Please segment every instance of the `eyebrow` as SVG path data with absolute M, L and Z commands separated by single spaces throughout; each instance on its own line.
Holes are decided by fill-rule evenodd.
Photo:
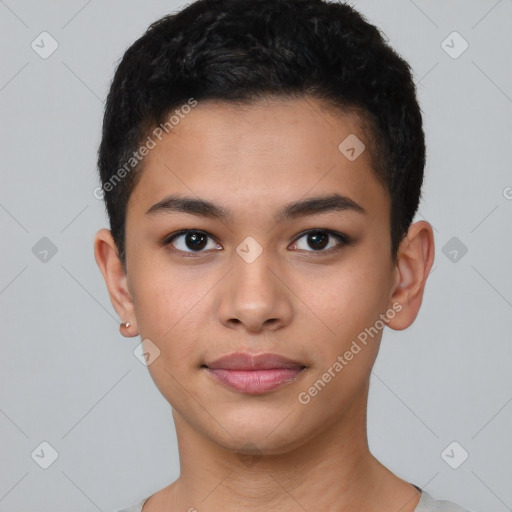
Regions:
M 277 223 L 288 219 L 334 211 L 353 211 L 362 214 L 366 214 L 366 210 L 360 205 L 350 198 L 339 194 L 333 194 L 331 195 L 308 198 L 304 200 L 288 203 L 277 214 L 275 219 Z M 149 208 L 145 213 L 148 215 L 175 213 L 187 213 L 198 216 L 228 221 L 232 220 L 232 215 L 231 211 L 222 206 L 207 200 L 175 195 L 169 195 Z

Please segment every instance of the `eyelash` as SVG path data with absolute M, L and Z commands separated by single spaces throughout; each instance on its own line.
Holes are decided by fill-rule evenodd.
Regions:
M 342 233 L 328 229 L 315 228 L 302 232 L 295 238 L 293 243 L 295 243 L 306 235 L 313 233 L 323 233 L 333 237 L 340 242 L 339 244 L 326 250 L 321 249 L 319 250 L 310 250 L 305 252 L 311 253 L 326 254 L 330 254 L 337 251 L 351 243 L 352 239 L 348 236 Z M 162 241 L 162 245 L 165 246 L 171 245 L 174 240 L 180 236 L 189 233 L 196 233 L 205 235 L 211 239 L 216 240 L 210 234 L 204 231 L 195 229 L 183 229 L 168 236 Z M 206 251 L 203 250 L 199 251 L 182 251 L 184 250 L 174 248 L 175 251 L 183 254 L 187 257 L 196 257 Z

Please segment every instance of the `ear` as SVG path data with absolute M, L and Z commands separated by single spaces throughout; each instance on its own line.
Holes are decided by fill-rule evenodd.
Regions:
M 390 297 L 390 305 L 395 304 L 394 310 L 399 311 L 386 325 L 396 330 L 403 330 L 410 326 L 417 316 L 422 302 L 425 284 L 434 260 L 434 239 L 432 227 L 427 221 L 419 221 L 411 225 L 406 236 L 401 243 L 399 248 L 395 270 L 395 279 Z
M 114 308 L 123 322 L 131 322 L 128 328 L 120 324 L 120 333 L 126 337 L 132 337 L 138 335 L 133 301 L 129 289 L 127 276 L 123 268 L 118 252 L 117 247 L 114 241 L 110 230 L 104 228 L 96 233 L 94 244 L 94 253 L 96 262 L 102 273 L 110 296 L 111 302 Z

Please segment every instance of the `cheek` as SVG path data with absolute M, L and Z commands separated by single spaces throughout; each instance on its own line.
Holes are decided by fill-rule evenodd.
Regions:
M 134 260 L 138 262 L 130 270 L 133 287 L 132 296 L 140 334 L 150 338 L 162 339 L 172 332 L 173 327 L 191 306 L 189 304 L 192 294 L 188 293 L 192 284 L 188 288 L 184 281 L 183 274 L 179 272 L 177 268 L 165 262 L 161 257 L 157 257 L 149 251 L 145 255 L 141 250 Z
M 192 294 L 189 285 L 175 275 L 159 271 L 155 268 L 154 275 L 147 272 L 138 283 L 135 311 L 141 339 L 150 339 L 159 350 L 158 357 L 148 366 L 148 370 L 156 386 L 173 407 L 180 408 L 186 406 L 180 402 L 188 396 L 185 390 L 189 387 L 187 383 L 192 372 L 197 370 L 200 360 L 198 359 L 200 338 L 198 334 L 205 317 L 205 302 L 199 299 L 207 293 L 207 287 L 203 290 L 191 284 Z
M 146 260 L 146 264 L 134 273 L 133 281 L 135 293 L 133 295 L 135 311 L 141 339 L 149 338 L 160 350 L 160 360 L 170 372 L 184 373 L 199 363 L 196 359 L 198 355 L 198 335 L 207 315 L 208 301 L 206 300 L 208 292 L 214 283 L 213 277 L 203 279 L 183 270 L 168 264 L 164 265 Z
M 329 353 L 329 357 L 344 350 L 365 328 L 373 325 L 387 306 L 387 289 L 389 277 L 386 273 L 385 266 L 370 256 L 361 254 L 359 258 L 355 255 L 338 266 L 333 266 L 330 272 L 318 273 L 314 276 L 309 276 L 307 280 L 303 278 L 297 279 L 296 286 L 306 305 L 305 314 L 311 317 L 311 325 L 317 335 L 325 340 L 332 340 L 332 343 L 326 343 L 324 355 Z

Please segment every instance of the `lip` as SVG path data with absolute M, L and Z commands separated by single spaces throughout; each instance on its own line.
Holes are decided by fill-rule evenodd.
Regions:
M 254 355 L 237 352 L 220 358 L 203 366 L 208 373 L 232 389 L 249 394 L 262 394 L 289 383 L 296 379 L 298 375 L 302 373 L 306 366 L 294 360 L 272 353 Z
M 306 367 L 302 363 L 274 353 L 265 353 L 254 355 L 249 353 L 235 352 L 222 357 L 206 364 L 207 368 L 214 369 L 237 370 L 258 370 L 281 369 L 300 369 Z

